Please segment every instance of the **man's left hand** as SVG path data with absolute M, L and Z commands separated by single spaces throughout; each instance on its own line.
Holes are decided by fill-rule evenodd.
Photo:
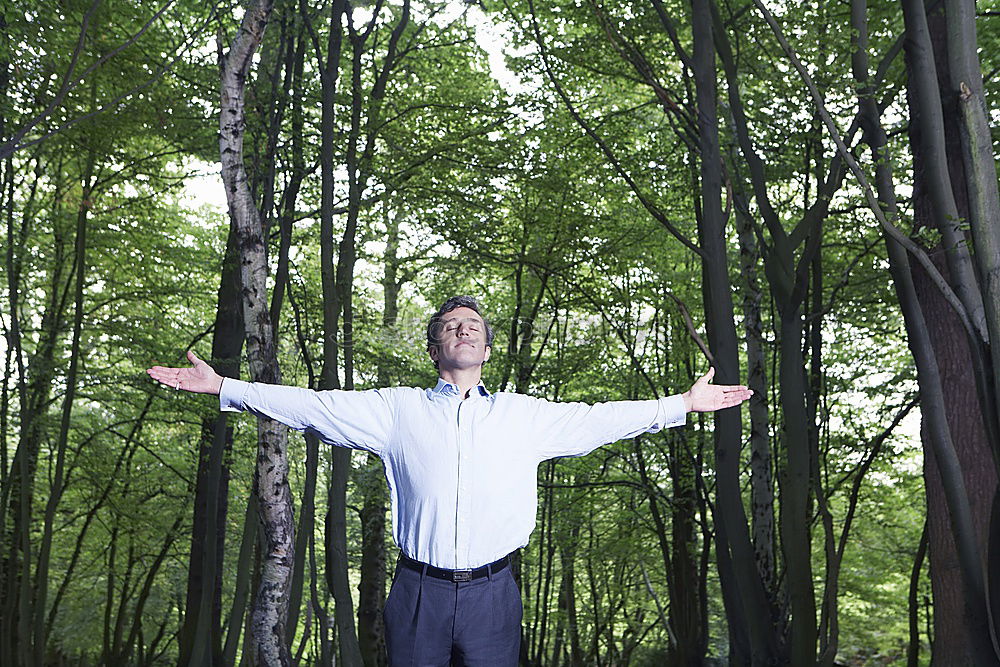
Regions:
M 713 366 L 705 375 L 699 378 L 689 390 L 682 395 L 688 412 L 708 412 L 720 410 L 741 404 L 753 395 L 753 391 L 743 385 L 713 385 L 709 383 L 714 376 L 715 370 Z

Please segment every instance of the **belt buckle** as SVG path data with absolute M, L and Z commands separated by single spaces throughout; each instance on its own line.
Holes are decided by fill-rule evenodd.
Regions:
M 468 582 L 472 580 L 472 569 L 459 569 L 452 571 L 452 581 L 456 583 L 463 582 Z

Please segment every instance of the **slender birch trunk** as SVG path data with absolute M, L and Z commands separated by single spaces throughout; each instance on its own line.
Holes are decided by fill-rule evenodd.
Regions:
M 260 0 L 247 9 L 237 35 L 229 51 L 221 57 L 220 160 L 231 220 L 238 231 L 247 351 L 253 381 L 278 384 L 280 377 L 266 291 L 266 239 L 263 235 L 260 215 L 248 186 L 247 173 L 243 163 L 243 140 L 245 129 L 244 93 L 253 56 L 261 41 L 273 6 L 273 0 Z M 257 591 L 252 616 L 252 664 L 289 665 L 291 661 L 286 633 L 287 608 L 294 547 L 294 528 L 286 449 L 287 431 L 284 426 L 267 419 L 259 419 L 257 464 L 255 474 L 258 508 L 264 529 L 260 585 Z

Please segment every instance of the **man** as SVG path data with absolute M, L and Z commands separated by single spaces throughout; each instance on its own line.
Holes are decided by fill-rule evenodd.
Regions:
M 713 368 L 685 393 L 657 400 L 621 401 L 596 404 L 556 403 L 520 394 L 489 392 L 481 382 L 482 367 L 490 356 L 494 332 L 474 298 L 460 295 L 447 300 L 428 323 L 428 352 L 440 375 L 434 389 L 400 387 L 362 391 L 321 391 L 245 382 L 218 376 L 207 363 L 188 352 L 192 368 L 152 368 L 148 372 L 154 379 L 178 389 L 219 395 L 221 410 L 248 411 L 318 435 L 326 443 L 370 451 L 382 458 L 390 491 L 394 540 L 402 551 L 384 613 L 390 665 L 517 665 L 522 601 L 509 567 L 511 554 L 526 544 L 534 526 L 537 502 L 536 473 L 538 463 L 551 458 L 583 455 L 604 444 L 685 423 L 687 411 L 712 411 L 739 405 L 753 393 L 744 386 L 710 386 Z

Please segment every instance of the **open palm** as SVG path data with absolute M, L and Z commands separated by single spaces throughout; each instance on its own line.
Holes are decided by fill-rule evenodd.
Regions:
M 688 391 L 683 394 L 688 412 L 708 412 L 720 410 L 738 405 L 751 397 L 754 392 L 747 387 L 740 385 L 714 385 L 710 383 L 716 371 L 713 366 L 704 376 L 700 377 Z
M 187 357 L 193 366 L 189 368 L 177 368 L 154 366 L 147 370 L 148 375 L 159 382 L 177 389 L 197 393 L 219 394 L 222 379 L 209 364 L 197 357 L 192 351 L 187 351 Z

